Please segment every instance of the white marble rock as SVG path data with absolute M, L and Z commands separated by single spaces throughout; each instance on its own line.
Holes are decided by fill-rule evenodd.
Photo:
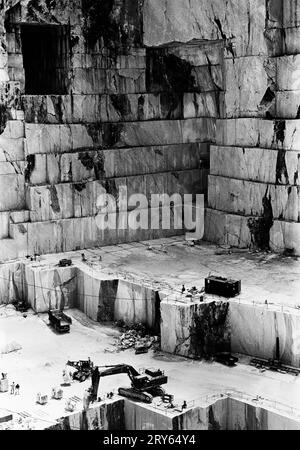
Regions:
M 210 151 L 210 174 L 215 175 L 244 180 L 259 181 L 259 182 L 275 184 L 277 180 L 277 172 L 276 172 L 279 155 L 278 150 L 267 149 L 263 148 L 231 147 L 216 146 L 211 146 Z M 300 153 L 287 151 L 283 156 L 285 163 L 287 176 L 281 176 L 280 181 L 281 185 L 292 184 L 298 187 L 300 184 Z
M 263 217 L 265 213 L 265 209 L 268 208 L 268 213 L 272 213 L 273 218 L 288 221 L 300 222 L 300 194 L 298 186 L 283 185 L 265 184 L 261 182 L 254 182 L 246 180 L 240 180 L 210 175 L 209 178 L 208 203 L 210 208 L 248 216 L 256 216 Z

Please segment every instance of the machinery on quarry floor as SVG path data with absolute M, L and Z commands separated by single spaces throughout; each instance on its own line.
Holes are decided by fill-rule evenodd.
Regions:
M 119 395 L 134 400 L 141 401 L 147 403 L 151 403 L 154 397 L 162 396 L 165 395 L 165 390 L 160 386 L 168 382 L 168 377 L 160 370 L 155 371 L 147 369 L 141 374 L 131 366 L 124 364 L 119 365 L 96 367 L 93 369 L 92 376 L 92 385 L 90 389 L 91 399 L 92 402 L 97 401 L 100 378 L 118 374 L 127 374 L 131 381 L 131 388 L 119 388 L 118 391 Z M 98 369 L 104 368 L 104 370 L 100 370 Z
M 241 293 L 241 282 L 239 279 L 238 281 L 217 276 L 210 276 L 205 279 L 205 293 L 209 294 L 221 296 L 227 298 L 231 298 L 236 296 Z
M 13 302 L 13 304 L 15 307 L 16 311 L 23 313 L 26 313 L 30 307 L 30 306 L 27 302 L 23 300 L 24 301 L 19 301 Z
M 72 374 L 73 380 L 77 380 L 78 381 L 83 382 L 91 376 L 94 366 L 91 360 L 89 358 L 88 360 L 70 361 L 67 362 L 67 365 L 72 367 L 76 369 L 76 371 Z
M 72 324 L 72 319 L 61 311 L 59 310 L 49 310 L 48 314 L 49 318 L 50 325 L 58 332 L 62 333 L 66 333 L 70 332 L 70 324 Z
M 234 356 L 229 352 L 218 352 L 220 353 L 216 353 L 215 358 L 216 362 L 218 362 L 222 364 L 227 366 L 232 367 L 236 366 L 237 362 L 238 362 L 238 358 Z
M 279 337 L 276 337 L 275 358 L 271 358 L 267 360 L 262 358 L 252 358 L 250 364 L 258 369 L 263 370 L 269 370 L 281 373 L 286 373 L 297 376 L 300 374 L 300 368 L 291 367 L 291 366 L 283 364 L 281 360 L 280 353 L 280 342 Z

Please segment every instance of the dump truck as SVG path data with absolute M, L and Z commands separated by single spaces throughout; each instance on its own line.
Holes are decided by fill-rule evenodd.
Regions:
M 57 331 L 61 333 L 66 333 L 70 332 L 70 324 L 72 324 L 72 319 L 65 314 L 64 315 L 63 311 L 57 310 L 49 310 L 48 314 L 49 318 L 50 325 Z

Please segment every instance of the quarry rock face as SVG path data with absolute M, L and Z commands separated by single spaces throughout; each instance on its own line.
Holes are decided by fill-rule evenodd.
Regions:
M 161 344 L 162 350 L 168 352 L 191 358 L 204 358 L 208 359 L 213 356 L 216 352 L 230 351 L 230 329 L 227 314 L 229 305 L 227 302 L 193 303 L 185 303 L 175 302 L 163 301 L 161 304 Z
M 291 430 L 299 430 L 299 423 L 295 418 L 275 413 L 271 408 L 257 405 L 250 399 L 239 399 L 237 394 L 229 392 L 208 399 L 203 405 L 190 408 L 181 412 L 174 412 L 167 414 L 162 410 L 141 403 L 124 400 L 120 398 L 112 402 L 94 407 L 85 412 L 71 414 L 63 419 L 56 425 L 45 428 L 51 430 L 150 430 L 212 430 L 276 430 L 280 429 Z
M 280 350 L 280 358 L 284 364 L 298 367 L 300 358 L 300 352 L 297 344 L 300 315 L 296 309 L 290 308 L 283 310 L 278 307 L 273 307 L 262 304 L 248 304 L 234 300 L 227 302 L 220 300 L 212 300 L 207 298 L 204 303 L 190 303 L 162 301 L 161 306 L 161 347 L 163 351 L 190 358 L 201 358 L 210 359 L 218 352 L 230 351 L 268 360 L 276 357 L 276 337 L 279 337 L 281 343 Z
M 79 430 L 121 430 L 125 430 L 124 404 L 124 400 L 120 399 L 104 403 L 94 408 L 90 408 L 86 411 L 79 411 L 73 414 L 71 414 L 59 420 L 57 424 L 46 428 L 54 431 Z
M 150 200 L 152 194 L 207 194 L 209 143 L 215 139 L 216 125 L 223 103 L 221 92 L 224 80 L 221 66 L 222 44 L 216 46 L 206 45 L 203 51 L 188 45 L 161 49 L 145 48 L 143 40 L 143 2 L 119 1 L 49 2 L 24 0 L 5 2 L 1 25 L 0 119 L 0 163 L 2 192 L 0 196 L 0 247 L 4 261 L 36 253 L 41 254 L 176 235 L 184 231 L 175 229 L 173 213 L 171 219 L 171 229 L 148 230 L 128 228 L 120 211 L 117 211 L 117 228 L 109 230 L 99 227 L 105 216 L 98 208 L 98 198 L 105 193 L 111 194 L 119 207 L 119 187 L 128 188 L 128 195 L 142 193 Z M 10 185 L 9 194 L 4 193 L 6 185 Z M 52 42 L 45 51 L 46 42 Z
M 204 194 L 208 202 L 205 238 L 215 242 L 260 247 L 259 230 L 265 229 L 262 248 L 284 249 L 299 255 L 298 175 L 300 91 L 299 87 L 300 51 L 297 36 L 299 29 L 298 0 L 241 1 L 201 0 L 146 0 L 142 2 L 128 0 L 57 2 L 23 0 L 4 2 L 0 23 L 0 246 L 3 261 L 36 253 L 47 253 L 175 235 L 181 232 L 172 226 L 170 230 L 122 229 L 123 220 L 117 211 L 119 227 L 115 230 L 102 230 L 97 219 L 97 198 L 105 191 L 118 200 L 118 188 L 125 185 L 131 193 L 143 193 L 149 198 L 154 193 Z M 45 52 L 46 41 L 51 44 Z

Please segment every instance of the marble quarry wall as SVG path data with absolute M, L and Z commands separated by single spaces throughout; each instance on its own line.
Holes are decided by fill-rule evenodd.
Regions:
M 276 338 L 279 337 L 281 362 L 299 368 L 300 360 L 299 330 L 300 326 L 300 312 L 295 308 L 253 303 L 248 300 L 229 300 L 208 296 L 202 300 L 195 298 L 191 301 L 173 300 L 174 292 L 166 290 L 159 290 L 121 277 L 116 274 L 101 272 L 96 273 L 92 268 L 80 262 L 73 266 L 64 268 L 32 262 L 12 262 L 0 265 L 0 305 L 22 300 L 26 300 L 37 313 L 46 313 L 51 308 L 78 308 L 94 321 L 102 323 L 116 321 L 121 321 L 128 325 L 142 323 L 156 335 L 161 335 L 161 351 L 190 358 L 209 358 L 219 351 L 228 351 L 266 359 L 274 358 L 276 354 Z
M 145 0 L 144 8 L 145 45 L 162 45 L 174 41 L 185 43 L 195 39 L 220 40 L 224 41 L 223 66 L 223 84 L 221 118 L 216 120 L 216 138 L 210 150 L 210 174 L 208 184 L 208 207 L 206 215 L 205 238 L 216 243 L 242 247 L 248 247 L 300 254 L 299 195 L 298 167 L 300 146 L 298 135 L 299 105 L 299 14 L 300 2 L 296 0 L 267 0 L 239 1 L 203 0 L 199 1 L 179 0 Z
M 98 278 L 95 275 L 83 270 L 77 269 L 77 290 L 74 299 L 73 306 L 77 307 L 82 311 L 86 313 L 88 317 L 95 321 L 104 322 L 120 321 L 128 325 L 142 323 L 149 329 L 158 334 L 160 333 L 160 296 L 158 292 L 151 289 L 123 279 L 102 276 Z
M 161 347 L 163 351 L 191 358 L 208 358 L 219 351 L 230 351 L 230 325 L 228 319 L 228 315 L 229 303 L 220 301 L 216 302 L 214 301 L 207 303 L 189 303 L 166 301 L 162 301 L 161 306 Z
M 299 0 L 265 0 L 241 1 L 203 0 L 85 1 L 5 0 L 0 22 L 0 248 L 3 261 L 31 254 L 53 253 L 115 243 L 143 240 L 182 233 L 172 221 L 170 230 L 128 229 L 122 210 L 123 206 L 118 191 L 120 186 L 126 186 L 129 195 L 139 192 L 148 196 L 155 193 L 206 194 L 207 200 L 205 238 L 216 243 L 300 253 L 298 173 L 299 59 L 297 43 Z M 106 217 L 97 199 L 104 192 L 112 194 L 120 209 L 115 230 L 103 230 L 98 224 Z M 45 34 L 53 44 L 50 51 L 52 60 L 42 59 L 43 78 L 35 71 L 30 49 L 40 61 Z M 144 212 L 149 215 L 148 204 Z
M 160 308 L 161 296 L 159 292 L 150 288 L 125 279 L 120 279 L 116 276 L 103 273 L 97 274 L 89 267 L 84 264 L 80 264 L 69 267 L 60 267 L 49 264 L 45 265 L 37 263 L 12 262 L 0 265 L 0 305 L 19 301 L 26 300 L 33 310 L 38 313 L 47 313 L 49 309 L 62 309 L 77 308 L 83 312 L 93 321 L 103 323 L 107 322 L 120 321 L 127 325 L 142 323 L 156 335 L 160 335 L 160 325 L 161 313 Z
M 278 430 L 282 429 L 291 430 L 298 430 L 300 426 L 298 418 L 293 417 L 262 405 L 257 405 L 253 402 L 241 399 L 236 395 L 229 393 L 221 396 L 222 398 L 215 399 L 207 402 L 207 406 L 196 406 L 173 419 L 174 430 L 187 430 L 191 429 L 204 430 L 214 430 L 218 431 L 225 430 Z
M 178 430 L 282 430 L 300 430 L 299 418 L 282 412 L 277 412 L 271 408 L 241 399 L 229 393 L 206 400 L 202 406 L 196 404 L 182 412 L 160 409 L 146 404 L 119 399 L 109 403 L 93 407 L 86 411 L 77 412 L 60 419 L 59 424 L 46 428 L 52 430 Z
M 102 403 L 99 406 L 91 408 L 86 411 L 80 411 L 73 414 L 70 414 L 59 420 L 59 424 L 47 428 L 47 429 L 59 431 L 74 430 L 125 430 L 124 409 L 124 400 L 118 399 L 110 402 Z
M 2 260 L 9 260 L 28 255 L 61 252 L 101 245 L 155 238 L 183 233 L 171 224 L 171 230 L 127 230 L 122 213 L 117 214 L 117 230 L 102 230 L 98 225 L 104 214 L 97 200 L 103 192 L 111 193 L 122 210 L 118 193 L 119 186 L 126 186 L 129 195 L 143 192 L 149 199 L 151 194 L 196 193 L 207 193 L 209 162 L 209 143 L 215 140 L 215 122 L 221 115 L 223 77 L 221 67 L 222 43 L 170 46 L 157 49 L 144 47 L 142 2 L 125 0 L 86 0 L 47 2 L 43 0 L 5 0 L 0 21 L 0 180 L 0 247 Z M 42 58 L 45 35 L 51 42 L 51 61 Z M 30 53 L 41 63 L 37 69 Z
M 231 334 L 231 347 L 233 352 L 259 357 L 265 359 L 276 358 L 276 338 L 279 337 L 280 347 L 280 358 L 283 363 L 296 367 L 300 367 L 300 351 L 299 338 L 300 314 L 298 310 L 286 309 L 282 310 L 271 307 L 246 305 L 241 303 L 231 302 L 229 310 L 229 318 Z
M 70 267 L 63 268 L 49 264 L 43 264 L 36 262 L 12 262 L 0 265 L 0 305 L 22 300 L 26 300 L 36 313 L 46 313 L 51 308 L 78 308 L 94 321 L 102 323 L 116 321 L 121 321 L 128 325 L 142 323 L 156 335 L 161 335 L 161 351 L 190 358 L 209 358 L 219 351 L 228 351 L 266 359 L 274 358 L 276 354 L 276 338 L 279 337 L 281 362 L 299 368 L 300 360 L 299 331 L 300 327 L 300 311 L 296 308 L 254 303 L 248 299 L 227 300 L 212 296 L 188 301 L 174 300 L 174 291 L 158 290 L 112 273 L 97 272 L 85 264 L 80 262 Z
M 167 301 L 163 300 L 161 304 L 161 349 L 166 352 L 190 358 L 209 358 L 219 351 L 230 351 L 268 360 L 276 357 L 276 338 L 279 337 L 280 347 L 280 357 L 282 362 L 295 367 L 299 367 L 300 361 L 299 329 L 300 314 L 297 309 L 276 307 L 256 304 L 247 304 L 236 301 L 206 301 L 202 303 L 184 303 Z

